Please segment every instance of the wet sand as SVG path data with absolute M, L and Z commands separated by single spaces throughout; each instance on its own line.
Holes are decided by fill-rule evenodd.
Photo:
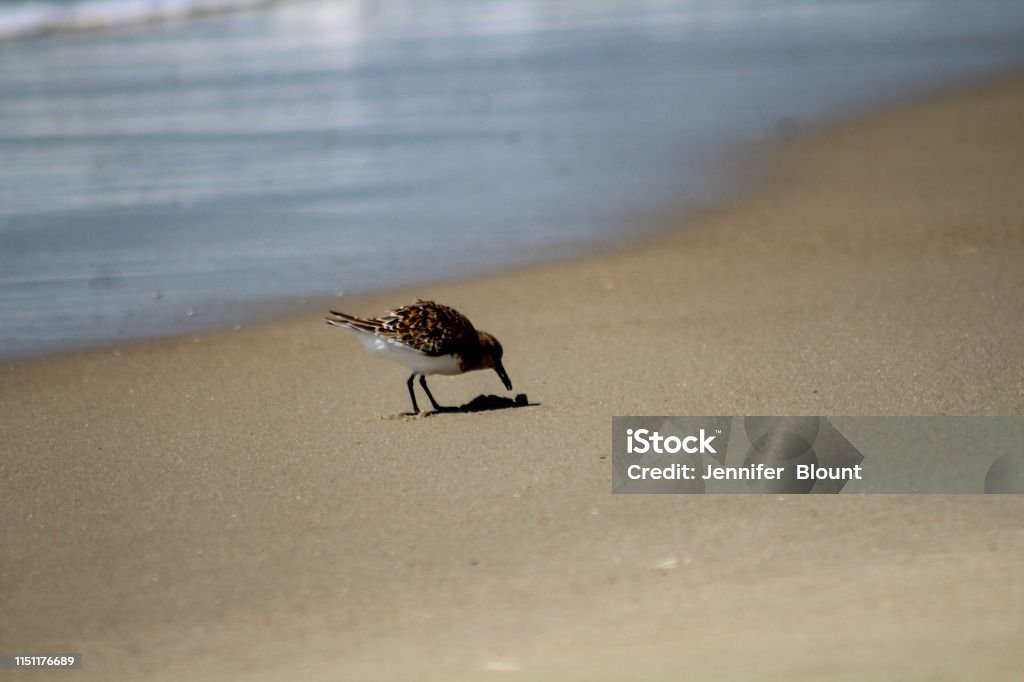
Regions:
M 1022 414 L 1024 402 L 1024 81 L 1016 80 L 901 108 L 805 137 L 770 155 L 771 180 L 744 201 L 701 216 L 666 216 L 665 235 L 618 253 L 474 279 L 318 304 L 312 312 L 257 326 L 8 365 L 0 369 L 2 650 L 83 652 L 89 680 L 648 679 L 1011 679 L 1024 665 L 1024 498 L 971 496 L 715 497 L 610 495 L 610 416 L 634 414 Z M 419 295 L 453 305 L 503 342 L 509 377 L 535 406 L 409 418 L 404 369 L 366 356 L 356 339 L 320 320 L 328 305 L 356 314 L 376 314 Z M 457 405 L 503 390 L 493 372 L 430 381 L 439 401 Z

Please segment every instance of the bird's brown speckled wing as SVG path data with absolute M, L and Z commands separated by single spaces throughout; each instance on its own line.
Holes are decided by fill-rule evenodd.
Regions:
M 447 355 L 469 349 L 478 344 L 478 335 L 471 322 L 463 315 L 452 308 L 434 302 L 417 299 L 413 304 L 398 308 L 378 318 L 359 318 L 331 311 L 336 317 L 336 321 L 361 331 L 370 332 L 379 336 L 392 339 L 431 356 Z
M 477 333 L 471 322 L 463 315 L 452 308 L 434 302 L 417 299 L 413 304 L 399 308 L 378 319 L 380 323 L 378 334 L 390 337 L 417 350 L 432 356 L 446 355 L 463 349 L 478 342 Z

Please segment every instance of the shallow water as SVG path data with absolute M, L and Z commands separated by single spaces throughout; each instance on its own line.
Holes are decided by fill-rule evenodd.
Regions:
M 722 158 L 742 143 L 793 135 L 820 121 L 1024 65 L 1024 2 L 802 2 L 797 0 L 640 2 L 413 0 L 387 2 L 287 3 L 252 11 L 96 33 L 67 33 L 0 41 L 0 355 L 11 357 L 231 323 L 259 313 L 266 301 L 287 302 L 338 291 L 353 292 L 465 274 L 575 253 L 632 234 L 636 217 L 679 202 L 697 209 L 723 199 L 737 180 L 722 174 Z

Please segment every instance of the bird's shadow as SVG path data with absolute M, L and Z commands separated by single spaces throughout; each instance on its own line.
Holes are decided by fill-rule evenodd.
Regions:
M 482 412 L 527 407 L 534 407 L 542 405 L 536 402 L 530 402 L 525 394 L 519 394 L 513 399 L 507 397 L 492 395 L 479 395 L 471 401 L 460 406 L 442 406 L 429 412 L 423 413 L 425 417 L 442 414 Z M 411 412 L 406 414 L 411 416 Z

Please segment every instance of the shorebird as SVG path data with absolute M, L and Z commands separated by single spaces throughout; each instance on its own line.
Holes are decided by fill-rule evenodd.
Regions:
M 416 376 L 435 410 L 442 411 L 446 409 L 436 402 L 426 383 L 425 375 L 456 375 L 475 370 L 493 369 L 509 391 L 513 387 L 502 365 L 503 348 L 496 338 L 485 332 L 476 330 L 468 318 L 452 308 L 430 301 L 416 299 L 413 304 L 395 309 L 378 318 L 361 318 L 331 310 L 330 316 L 325 318 L 328 324 L 355 331 L 367 350 L 402 364 L 412 371 L 407 383 L 414 414 L 419 414 L 413 383 Z

